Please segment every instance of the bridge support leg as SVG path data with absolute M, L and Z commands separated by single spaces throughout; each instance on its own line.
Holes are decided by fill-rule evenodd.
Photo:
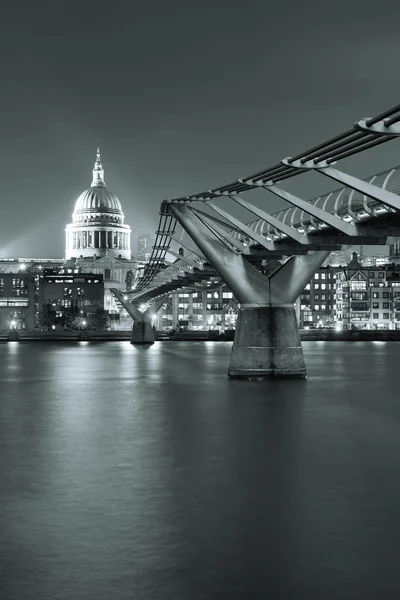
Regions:
M 242 304 L 239 311 L 228 374 L 229 378 L 244 379 L 294 378 L 299 379 L 306 378 L 306 370 L 294 306 L 278 306 Z
M 155 332 L 153 328 L 153 318 L 167 299 L 169 294 L 164 295 L 156 299 L 148 309 L 142 312 L 125 298 L 123 293 L 119 290 L 115 288 L 111 288 L 112 293 L 116 296 L 133 320 L 133 324 L 130 343 L 133 345 L 150 345 L 155 343 Z
M 197 245 L 240 303 L 239 314 L 228 374 L 229 378 L 306 378 L 306 371 L 295 312 L 294 303 L 314 273 L 329 255 L 329 251 L 319 251 L 290 258 L 268 275 L 262 274 L 241 255 L 215 237 L 199 218 L 185 204 L 170 204 L 169 209 Z

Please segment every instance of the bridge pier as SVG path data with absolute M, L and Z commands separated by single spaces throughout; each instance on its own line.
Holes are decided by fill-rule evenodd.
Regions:
M 318 251 L 291 257 L 268 275 L 264 275 L 248 262 L 241 254 L 212 233 L 187 205 L 170 203 L 168 209 L 194 241 L 240 303 L 239 314 L 228 373 L 228 377 L 245 379 L 260 378 L 306 378 L 306 370 L 295 311 L 294 303 L 314 273 L 329 255 L 329 251 Z
M 228 373 L 229 378 L 240 379 L 247 379 L 294 378 L 299 379 L 306 378 L 306 370 L 294 306 L 277 306 L 242 304 L 240 307 Z
M 132 329 L 130 342 L 132 345 L 141 344 L 147 344 L 152 345 L 155 341 L 155 333 L 151 322 L 143 320 L 141 321 L 134 321 Z
M 133 320 L 133 324 L 130 342 L 133 345 L 152 345 L 155 341 L 155 332 L 153 328 L 153 318 L 168 298 L 169 294 L 164 295 L 161 297 L 156 299 L 148 309 L 142 313 L 136 306 L 124 299 L 124 295 L 117 288 L 112 288 L 111 291 L 118 299 Z

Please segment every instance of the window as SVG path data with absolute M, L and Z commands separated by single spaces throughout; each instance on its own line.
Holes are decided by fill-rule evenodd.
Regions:
M 372 296 L 374 297 L 372 298 L 379 298 L 379 292 L 373 292 Z
M 314 297 L 315 300 L 319 300 L 320 299 L 320 295 L 319 294 L 315 294 Z
M 384 278 L 384 274 L 385 276 L 384 272 L 379 272 L 378 274 L 378 278 Z
M 379 302 L 373 302 L 373 309 L 379 309 Z
M 316 311 L 319 311 L 319 305 L 315 305 L 315 307 L 314 307 Z
M 383 319 L 385 320 L 389 320 L 389 313 L 383 313 Z
M 379 313 L 373 313 L 373 319 L 379 319 Z
M 354 290 L 366 289 L 366 281 L 352 281 L 351 284 L 351 289 Z
M 314 278 L 316 280 L 320 279 L 319 278 L 319 273 L 315 273 Z
M 389 304 L 388 302 L 384 302 L 383 305 L 383 309 L 389 309 Z
M 383 292 L 383 298 L 389 298 L 389 293 L 387 292 Z
M 375 277 L 375 273 L 374 272 L 370 272 L 369 276 L 371 277 L 369 278 L 374 278 Z
M 228 299 L 233 298 L 233 296 L 232 292 L 223 292 L 223 298 L 227 298 Z
M 111 269 L 107 268 L 106 267 L 104 274 L 104 278 L 108 280 L 111 278 Z
M 321 310 L 324 311 L 326 310 L 326 305 L 324 304 L 321 305 Z
M 321 300 L 326 300 L 326 294 L 322 294 L 321 296 Z
M 326 284 L 324 283 L 322 284 L 321 285 L 321 289 L 325 290 L 326 288 Z
M 325 279 L 326 278 L 326 274 L 324 273 L 321 274 L 321 279 Z
M 314 288 L 315 286 L 315 289 L 319 289 L 319 284 L 315 284 Z
M 211 292 L 207 292 L 207 298 L 212 298 L 212 293 Z

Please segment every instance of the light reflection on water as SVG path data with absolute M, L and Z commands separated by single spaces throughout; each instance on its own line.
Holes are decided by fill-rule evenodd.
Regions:
M 396 547 L 400 545 L 400 486 L 399 469 L 400 433 L 399 372 L 400 346 L 396 343 L 369 343 L 311 342 L 303 344 L 310 378 L 305 381 L 245 382 L 226 379 L 231 343 L 164 342 L 145 349 L 124 342 L 70 344 L 0 344 L 0 530 L 1 600 L 172 599 L 359 598 L 400 597 Z

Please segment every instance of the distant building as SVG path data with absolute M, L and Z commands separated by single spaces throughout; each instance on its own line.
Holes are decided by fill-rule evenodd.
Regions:
M 24 330 L 31 330 L 34 326 L 34 283 L 30 272 L 23 270 L 16 273 L 0 272 L 0 331 L 7 331 L 11 329 Z
M 238 303 L 229 289 L 216 277 L 195 289 L 180 290 L 171 294 L 157 315 L 156 325 L 157 329 L 167 331 L 173 329 L 196 330 L 218 330 L 222 332 L 235 327 L 238 313 Z
M 358 259 L 357 254 L 353 252 L 353 258 L 346 268 L 336 275 L 336 308 L 335 319 L 338 325 L 344 329 L 400 329 L 400 267 L 396 265 L 389 265 L 370 267 L 364 267 Z
M 339 266 L 346 266 L 351 259 L 352 248 L 348 248 L 347 250 L 332 251 L 324 262 L 323 266 L 330 266 L 334 267 Z
M 305 287 L 297 302 L 297 315 L 300 328 L 333 326 L 334 320 L 335 298 L 335 279 L 336 273 L 340 271 L 340 267 L 323 266 L 315 273 L 310 281 Z
M 400 240 L 397 240 L 395 243 L 390 245 L 389 248 L 389 258 L 388 256 L 389 263 L 393 263 L 398 264 L 400 263 Z
M 117 196 L 106 187 L 99 149 L 97 149 L 96 159 L 92 173 L 92 180 L 91 187 L 84 191 L 76 201 L 72 217 L 72 223 L 66 226 L 66 264 L 72 266 L 76 265 L 83 271 L 102 275 L 104 280 L 104 307 L 113 317 L 126 316 L 125 311 L 110 291 L 111 288 L 125 289 L 132 286 L 136 277 L 137 260 L 131 258 L 130 227 L 124 223 L 124 216 L 121 204 Z
M 387 255 L 374 255 L 370 256 L 364 256 L 359 258 L 359 260 L 362 266 L 377 266 L 388 265 L 389 263 L 389 256 Z
M 79 269 L 64 268 L 60 270 L 46 270 L 42 273 L 35 273 L 35 324 L 37 328 L 58 329 L 82 329 L 86 328 L 99 329 L 99 321 L 103 318 L 104 300 L 104 290 L 103 275 L 97 274 L 80 272 Z
M 149 234 L 144 234 L 139 236 L 137 240 L 137 261 L 148 261 L 150 258 L 154 241 L 153 237 Z

